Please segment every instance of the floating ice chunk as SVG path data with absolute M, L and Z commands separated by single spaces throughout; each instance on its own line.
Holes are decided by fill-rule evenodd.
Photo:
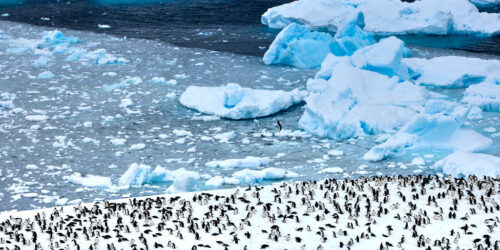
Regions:
M 142 83 L 142 79 L 139 77 L 128 77 L 120 82 L 113 84 L 109 84 L 103 85 L 103 89 L 107 91 L 112 91 L 116 89 L 125 87 L 129 85 L 136 85 Z
M 333 48 L 333 38 L 329 33 L 312 32 L 305 26 L 294 23 L 289 25 L 279 33 L 265 54 L 263 58 L 264 63 L 268 65 L 273 64 L 283 64 L 290 65 L 301 68 L 313 68 L 319 66 L 326 56 L 330 53 Z
M 301 68 L 313 68 L 319 66 L 326 56 L 330 53 L 339 56 L 351 55 L 358 49 L 374 43 L 373 34 L 362 30 L 357 24 L 363 23 L 363 16 L 361 13 L 359 17 L 347 22 L 337 33 L 334 38 L 327 33 L 314 32 L 305 26 L 294 23 L 290 24 L 279 33 L 265 54 L 263 60 L 265 64 L 283 64 L 290 65 Z
M 468 119 L 471 120 L 478 120 L 483 119 L 483 112 L 479 107 L 475 106 L 473 106 L 470 111 L 468 115 Z
M 210 167 L 232 168 L 253 168 L 261 166 L 267 165 L 270 163 L 270 159 L 267 157 L 260 157 L 248 156 L 242 159 L 231 159 L 216 161 L 210 161 L 205 164 L 205 166 Z
M 219 142 L 223 143 L 227 143 L 236 136 L 236 133 L 234 131 L 230 131 L 230 132 L 223 133 L 215 135 L 214 138 L 215 139 L 219 140 Z
M 403 80 L 409 80 L 408 67 L 401 61 L 403 57 L 405 46 L 403 41 L 393 36 L 381 40 L 377 43 L 373 45 L 359 49 L 350 57 L 354 66 L 364 69 L 377 72 L 391 77 L 396 76 Z
M 111 26 L 106 24 L 98 24 L 98 26 L 97 24 L 98 28 L 103 29 L 107 29 L 111 28 Z
M 266 180 L 277 180 L 286 178 L 286 175 L 287 171 L 283 169 L 270 167 L 272 168 L 267 168 L 260 170 L 256 170 L 246 169 L 234 172 L 232 176 L 234 178 L 238 179 L 241 185 L 242 184 L 246 184 L 257 183 Z
M 331 150 L 327 152 L 329 155 L 336 156 L 341 156 L 345 153 L 342 152 L 344 151 L 338 150 L 332 149 L 334 150 Z
M 365 25 L 364 30 L 383 35 L 396 34 L 435 34 L 439 35 L 456 34 L 474 34 L 495 35 L 500 32 L 500 22 L 498 13 L 489 13 L 479 12 L 477 8 L 467 0 L 443 0 L 438 4 L 433 0 L 427 0 L 415 1 L 410 3 L 401 1 L 383 0 L 359 0 L 355 1 L 347 0 L 301 0 L 268 9 L 261 17 L 262 23 L 272 28 L 282 28 L 291 23 L 295 22 L 315 28 L 322 28 L 335 30 L 348 20 L 355 19 L 359 12 L 364 14 Z
M 205 182 L 205 186 L 212 188 L 217 188 L 223 185 L 224 185 L 225 181 L 224 182 L 224 177 L 218 176 L 216 176 L 211 178 Z
M 444 159 L 440 160 L 433 165 L 433 168 L 440 169 L 446 174 L 456 177 L 456 176 L 461 177 L 471 175 L 476 175 L 480 177 L 484 176 L 495 177 L 500 177 L 500 157 L 492 155 L 459 151 L 445 157 Z
M 318 174 L 335 174 L 342 173 L 344 172 L 342 168 L 338 167 L 329 167 L 331 168 L 326 168 L 319 171 L 318 170 Z
M 57 30 L 53 30 L 55 31 L 46 31 L 42 33 L 42 37 L 41 42 L 38 43 L 38 47 L 43 47 L 41 48 L 49 47 L 53 47 L 57 45 L 66 44 L 68 44 L 66 45 L 78 43 L 80 42 L 79 38 L 75 37 L 67 37 L 61 32 Z
M 125 144 L 126 140 L 127 139 L 119 138 L 113 138 L 109 141 L 114 145 L 121 145 Z
M 3 109 L 13 109 L 15 106 L 13 102 L 15 100 L 16 96 L 17 95 L 5 92 L 1 92 L 3 93 L 0 93 L 0 110 Z
M 41 73 L 36 77 L 39 79 L 50 79 L 56 76 L 51 72 L 49 71 L 45 71 Z
M 55 203 L 56 206 L 63 206 L 67 204 L 69 200 L 68 198 L 62 198 L 58 199 Z
M 130 146 L 130 150 L 141 150 L 145 148 L 147 146 L 143 143 L 136 143 L 138 144 L 133 144 Z
M 25 119 L 29 121 L 31 121 L 38 122 L 47 120 L 49 117 L 45 115 L 28 115 L 24 117 L 26 118 Z
M 142 164 L 132 163 L 128 169 L 120 178 L 118 182 L 120 186 L 129 186 L 136 185 L 140 186 L 145 184 L 148 183 L 150 177 L 151 167 L 147 165 Z
M 184 168 L 181 168 L 171 172 L 173 176 L 173 182 L 171 186 L 165 191 L 168 193 L 173 193 L 186 192 L 193 191 L 195 186 L 197 182 L 201 178 L 199 174 L 197 172 L 185 170 Z
M 417 165 L 421 166 L 425 165 L 425 159 L 421 157 L 415 157 L 410 164 L 411 165 Z
M 98 49 L 90 52 L 85 49 L 81 48 L 72 48 L 68 50 L 68 55 L 65 60 L 68 61 L 73 61 L 90 62 L 97 65 L 106 65 L 125 64 L 129 62 L 129 61 L 122 57 L 117 57 L 108 53 L 107 53 L 105 49 Z
M 36 60 L 33 62 L 32 66 L 37 67 L 42 67 L 47 66 L 51 61 L 52 63 L 53 59 L 49 57 L 45 56 L 42 56 L 40 57 Z
M 464 92 L 464 96 L 462 101 L 469 104 L 477 106 L 482 110 L 488 112 L 500 112 L 500 74 L 489 77 L 483 82 L 479 84 L 468 87 Z
M 489 76 L 496 72 L 500 72 L 500 60 L 487 60 L 475 58 L 452 56 L 444 56 L 429 59 L 421 58 L 409 58 L 403 59 L 403 62 L 417 74 L 419 75 L 415 81 L 419 84 L 428 86 L 432 86 L 444 88 L 464 88 L 473 84 L 477 84 L 483 81 Z
M 472 130 L 468 129 L 462 128 L 468 114 L 470 108 L 441 100 L 432 100 L 427 103 L 425 111 L 409 120 L 399 131 L 385 142 L 370 149 L 363 157 L 366 160 L 375 161 L 379 161 L 391 155 L 407 150 L 422 148 L 435 148 L 446 149 L 454 151 L 476 151 L 485 149 L 492 144 L 492 140 Z
M 175 129 L 171 132 L 177 136 L 193 136 L 193 134 L 189 131 L 184 130 L 180 129 Z
M 177 80 L 173 79 L 167 80 L 163 77 L 154 77 L 151 79 L 151 83 L 161 85 L 175 85 L 177 84 Z
M 335 65 L 332 70 L 332 75 L 328 81 L 323 79 L 313 79 L 308 81 L 307 88 L 309 95 L 306 99 L 306 109 L 299 122 L 299 126 L 310 133 L 323 137 L 343 139 L 365 135 L 375 134 L 394 129 L 402 125 L 417 113 L 410 106 L 421 105 L 426 101 L 428 94 L 426 90 L 407 81 L 400 83 L 397 77 L 390 78 L 385 75 L 374 72 L 356 68 L 344 61 Z
M 226 87 L 207 87 L 189 86 L 181 96 L 179 100 L 181 104 L 189 108 L 195 109 L 202 113 L 214 115 L 225 118 L 234 119 L 248 119 L 271 115 L 287 108 L 302 101 L 306 92 L 297 90 L 290 91 L 274 90 L 259 90 L 247 88 L 240 88 L 243 94 L 242 98 L 236 105 L 231 108 L 225 107 L 226 99 Z M 229 103 L 234 105 L 234 102 Z
M 74 174 L 66 177 L 67 180 L 72 183 L 88 187 L 111 188 L 110 187 L 112 186 L 112 182 L 110 178 L 108 177 L 89 175 L 82 176 L 79 172 Z

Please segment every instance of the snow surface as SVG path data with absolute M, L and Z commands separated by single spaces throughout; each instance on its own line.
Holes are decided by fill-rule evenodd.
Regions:
M 283 28 L 293 22 L 305 25 L 312 28 L 324 28 L 335 31 L 344 23 L 356 18 L 361 12 L 364 16 L 365 30 L 383 35 L 398 34 L 431 34 L 436 35 L 459 34 L 488 35 L 495 35 L 500 33 L 500 21 L 498 13 L 489 13 L 479 12 L 476 6 L 466 0 L 443 0 L 438 4 L 433 0 L 427 0 L 415 1 L 410 3 L 401 1 L 381 0 L 299 0 L 268 9 L 261 17 L 262 23 L 272 28 Z
M 50 248 L 50 244 L 71 247 L 76 243 L 82 249 L 105 249 L 112 244 L 117 249 L 129 249 L 133 244 L 140 248 L 164 248 L 187 249 L 198 248 L 227 249 L 280 249 L 284 247 L 291 249 L 324 249 L 346 247 L 353 249 L 371 249 L 400 244 L 402 249 L 426 249 L 439 241 L 453 249 L 459 248 L 472 249 L 482 246 L 497 244 L 499 240 L 497 219 L 499 194 L 497 190 L 499 179 L 469 177 L 464 179 L 415 176 L 406 177 L 362 178 L 358 180 L 320 180 L 312 182 L 292 182 L 273 185 L 178 194 L 96 202 L 92 204 L 78 204 L 82 200 L 59 199 L 58 204 L 76 204 L 64 207 L 17 212 L 0 212 L 0 237 L 3 246 L 11 249 L 20 244 L 10 237 L 13 230 L 34 249 L 35 234 L 38 248 Z M 44 227 L 44 223 L 58 229 L 57 234 Z M 68 237 L 65 230 L 74 230 Z M 86 238 L 85 233 L 95 236 Z M 411 237 L 416 233 L 419 237 Z
M 454 103 L 441 100 L 432 100 L 426 103 L 425 111 L 411 118 L 399 131 L 384 142 L 372 148 L 364 155 L 364 159 L 372 161 L 379 161 L 387 157 L 404 151 L 409 149 L 426 148 L 446 149 L 454 151 L 477 151 L 486 149 L 493 143 L 491 139 L 484 136 L 473 130 L 464 127 L 470 107 L 458 105 Z
M 445 174 L 453 176 L 462 177 L 471 175 L 496 177 L 500 177 L 500 157 L 492 155 L 478 153 L 474 153 L 461 151 L 458 151 L 454 153 L 449 155 L 443 159 L 435 163 L 433 166 L 435 168 L 441 169 Z
M 302 101 L 305 93 L 297 89 L 292 91 L 272 90 L 265 90 L 245 88 L 235 84 L 229 84 L 224 87 L 207 87 L 191 86 L 186 89 L 179 99 L 180 103 L 185 106 L 206 114 L 216 115 L 220 117 L 232 119 L 247 119 L 261 117 L 271 115 L 288 108 Z

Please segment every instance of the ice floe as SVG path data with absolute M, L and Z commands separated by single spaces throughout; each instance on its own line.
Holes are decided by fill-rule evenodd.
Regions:
M 457 151 L 440 160 L 433 165 L 433 168 L 441 169 L 445 174 L 450 175 L 456 177 L 462 177 L 471 175 L 496 177 L 500 177 L 500 157 L 492 155 L 478 153 L 474 153 L 461 151 Z
M 267 157 L 261 157 L 247 156 L 247 157 L 240 159 L 230 159 L 222 160 L 210 161 L 206 163 L 205 162 L 205 166 L 210 167 L 233 168 L 255 168 L 261 166 L 267 165 L 270 163 L 270 159 Z
M 261 117 L 270 115 L 286 109 L 302 101 L 306 92 L 296 89 L 292 91 L 272 90 L 264 90 L 245 88 L 235 84 L 228 84 L 227 86 L 219 87 L 207 87 L 191 86 L 186 89 L 179 99 L 180 103 L 185 106 L 206 114 L 216 115 L 220 117 L 232 119 L 247 119 Z
M 433 100 L 426 103 L 425 111 L 411 118 L 399 131 L 384 142 L 372 148 L 364 155 L 364 159 L 372 161 L 378 161 L 395 154 L 400 153 L 408 149 L 429 148 L 437 148 L 455 151 L 474 151 L 483 150 L 487 148 L 492 144 L 492 140 L 470 129 L 462 127 L 466 121 L 470 107 L 458 105 L 454 103 L 441 100 Z
M 101 176 L 89 175 L 82 176 L 79 172 L 65 178 L 72 183 L 88 187 L 106 188 L 110 188 L 112 186 L 112 182 L 110 178 Z
M 415 82 L 422 85 L 444 88 L 464 88 L 473 84 L 477 84 L 483 81 L 489 76 L 495 74 L 500 74 L 500 61 L 492 59 L 490 60 L 468 57 L 450 56 L 443 56 L 429 59 L 421 58 L 406 58 L 402 60 L 414 73 Z
M 436 35 L 459 34 L 493 35 L 500 34 L 500 21 L 498 13 L 489 13 L 481 12 L 471 3 L 467 0 L 443 0 L 438 4 L 432 0 L 425 0 L 410 2 L 383 0 L 334 0 L 299 0 L 268 9 L 261 17 L 262 23 L 272 28 L 282 28 L 293 22 L 306 25 L 313 28 L 325 28 L 334 31 L 347 21 L 355 18 L 360 13 L 364 14 L 365 30 L 384 35 L 395 34 L 432 34 Z

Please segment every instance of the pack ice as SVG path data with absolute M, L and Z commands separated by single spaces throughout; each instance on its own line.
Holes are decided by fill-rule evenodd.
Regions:
M 263 58 L 264 63 L 268 65 L 273 64 L 280 64 L 289 65 L 300 68 L 314 68 L 319 66 L 326 56 L 330 53 L 339 56 L 351 55 L 356 50 L 374 43 L 375 41 L 372 34 L 363 30 L 357 25 L 363 22 L 363 18 L 361 14 L 360 17 L 348 22 L 338 31 L 334 37 L 327 33 L 317 32 L 312 31 L 306 26 L 294 23 L 290 24 L 279 33 L 265 54 Z
M 431 0 L 414 1 L 410 3 L 401 1 L 383 0 L 299 0 L 268 9 L 261 17 L 262 23 L 272 28 L 283 28 L 293 22 L 305 25 L 312 28 L 323 28 L 334 31 L 347 21 L 362 13 L 365 18 L 365 25 L 364 30 L 383 35 L 398 34 L 433 34 L 437 35 L 460 34 L 495 35 L 500 33 L 500 19 L 498 13 L 488 13 L 480 12 L 475 5 L 466 0 L 442 0 L 438 2 Z
M 189 86 L 181 96 L 179 100 L 182 105 L 206 114 L 216 115 L 220 117 L 232 119 L 247 119 L 261 117 L 270 115 L 286 109 L 302 101 L 306 93 L 297 89 L 291 91 L 275 90 L 264 90 L 245 88 L 237 84 L 232 83 L 219 87 L 209 87 Z
M 401 153 L 408 149 L 413 150 L 421 148 L 433 148 L 446 149 L 452 151 L 467 151 L 471 152 L 483 150 L 487 148 L 492 144 L 492 140 L 470 129 L 464 127 L 470 107 L 442 100 L 432 100 L 426 103 L 424 111 L 412 118 L 395 134 L 379 145 L 372 147 L 364 156 L 364 160 L 379 161 L 389 156 Z
M 403 79 L 408 78 L 408 69 L 400 62 L 404 52 L 404 45 L 399 39 L 391 37 L 371 46 L 359 50 L 350 57 L 338 57 L 330 54 L 322 64 L 321 70 L 317 73 L 316 78 L 308 81 L 307 88 L 309 94 L 305 99 L 307 108 L 299 121 L 299 126 L 309 132 L 319 136 L 340 139 L 346 139 L 366 135 L 370 135 L 393 130 L 401 126 L 417 113 L 415 108 L 424 104 L 429 96 L 428 92 L 423 88 Z

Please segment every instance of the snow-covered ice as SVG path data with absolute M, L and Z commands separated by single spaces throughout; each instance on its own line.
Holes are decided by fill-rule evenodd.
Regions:
M 429 59 L 421 58 L 406 58 L 402 60 L 414 73 L 416 79 L 414 80 L 419 84 L 429 86 L 445 88 L 464 88 L 481 82 L 491 75 L 500 74 L 500 61 L 493 59 L 488 60 L 470 57 L 450 56 L 443 56 Z
M 498 13 L 489 13 L 481 12 L 471 3 L 467 0 L 443 0 L 438 4 L 432 0 L 425 0 L 410 2 L 383 0 L 334 0 L 299 0 L 268 9 L 261 17 L 262 23 L 272 28 L 282 28 L 293 22 L 305 25 L 314 28 L 322 28 L 335 31 L 344 23 L 355 18 L 360 13 L 364 14 L 365 30 L 383 35 L 398 34 L 430 34 L 437 35 L 460 34 L 487 35 L 495 35 L 500 33 L 500 21 Z
M 297 89 L 292 91 L 272 90 L 265 90 L 245 88 L 235 84 L 229 84 L 222 87 L 207 87 L 191 86 L 186 89 L 179 99 L 180 103 L 185 106 L 207 114 L 216 115 L 220 117 L 232 119 L 247 119 L 261 117 L 271 115 L 288 108 L 302 101 L 305 93 Z
M 205 162 L 205 166 L 210 167 L 233 168 L 255 168 L 261 166 L 267 165 L 270 163 L 270 159 L 267 157 L 261 157 L 247 156 L 247 157 L 240 159 L 230 159 L 222 160 L 210 161 L 206 163 Z
M 112 186 L 112 182 L 110 178 L 108 177 L 89 175 L 82 176 L 80 173 L 76 173 L 72 175 L 67 177 L 67 180 L 72 183 L 88 187 L 92 187 L 109 188 Z

